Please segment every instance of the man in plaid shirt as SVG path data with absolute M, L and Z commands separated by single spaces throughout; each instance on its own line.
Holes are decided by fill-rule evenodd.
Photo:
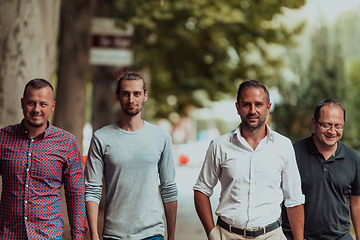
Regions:
M 24 116 L 21 123 L 0 129 L 0 174 L 2 178 L 2 190 L 0 206 L 0 239 L 13 240 L 21 239 L 37 240 L 44 239 L 57 240 L 62 239 L 63 228 L 62 207 L 60 188 L 64 184 L 65 194 L 71 231 L 72 239 L 83 239 L 86 231 L 85 222 L 84 183 L 80 152 L 75 137 L 71 134 L 50 124 L 48 120 L 55 107 L 53 88 L 49 82 L 43 79 L 33 79 L 26 84 L 21 104 Z

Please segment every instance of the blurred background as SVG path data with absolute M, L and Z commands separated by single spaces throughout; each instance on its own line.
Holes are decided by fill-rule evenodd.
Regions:
M 248 78 L 256 79 L 266 85 L 271 95 L 272 107 L 268 122 L 271 128 L 288 137 L 294 142 L 311 134 L 311 117 L 317 103 L 326 98 L 335 98 L 345 106 L 347 117 L 342 141 L 359 152 L 360 107 L 360 2 L 356 0 L 178 0 L 141 1 L 137 0 L 37 0 L 18 1 L 0 0 L 0 128 L 20 122 L 22 118 L 20 102 L 25 84 L 33 78 L 45 78 L 53 84 L 56 92 L 56 109 L 51 119 L 51 123 L 74 134 L 78 140 L 82 155 L 86 155 L 93 131 L 119 120 L 121 109 L 114 95 L 117 78 L 127 70 L 141 72 L 148 84 L 149 98 L 143 112 L 143 119 L 162 127 L 172 135 L 179 193 L 179 207 L 176 239 L 206 239 L 192 202 L 192 187 L 195 182 L 210 140 L 237 127 L 240 121 L 235 108 L 236 92 L 239 84 Z M 65 216 L 64 239 L 69 239 L 68 223 Z M 212 199 L 215 208 L 218 196 L 216 191 Z M 99 229 L 103 228 L 100 220 Z

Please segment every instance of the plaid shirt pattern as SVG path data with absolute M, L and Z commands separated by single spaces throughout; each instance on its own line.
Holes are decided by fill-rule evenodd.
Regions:
M 31 140 L 22 124 L 17 124 L 0 129 L 0 173 L 2 177 L 2 191 L 0 207 L 0 239 L 27 239 L 32 240 L 51 239 L 63 233 L 62 206 L 60 188 L 64 183 L 65 194 L 72 239 L 83 239 L 86 231 L 85 220 L 84 183 L 80 152 L 75 137 L 69 133 L 50 124 L 45 132 Z

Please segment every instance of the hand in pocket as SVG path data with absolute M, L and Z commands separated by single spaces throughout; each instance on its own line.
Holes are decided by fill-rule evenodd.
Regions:
M 208 239 L 209 240 L 221 240 L 221 235 L 220 231 L 219 226 L 216 225 L 211 231 L 209 234 Z

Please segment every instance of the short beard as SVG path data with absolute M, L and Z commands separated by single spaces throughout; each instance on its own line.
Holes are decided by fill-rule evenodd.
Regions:
M 26 123 L 30 126 L 35 128 L 39 128 L 43 126 L 43 125 L 47 123 L 45 122 L 46 123 L 41 123 L 35 124 L 25 119 Z
M 145 102 L 143 102 L 141 108 L 133 111 L 130 110 L 130 111 L 126 108 L 124 109 L 124 113 L 128 115 L 129 116 L 135 116 L 139 114 L 142 110 L 145 104 Z
M 130 116 L 135 116 L 140 113 L 142 109 L 135 111 L 129 111 L 128 109 L 124 109 L 124 113 Z
M 253 131 L 258 129 L 262 127 L 264 124 L 266 120 L 267 119 L 261 120 L 259 117 L 259 120 L 257 124 L 256 125 L 252 125 L 248 123 L 247 119 L 245 117 L 244 122 L 242 119 L 242 127 L 248 130 Z

